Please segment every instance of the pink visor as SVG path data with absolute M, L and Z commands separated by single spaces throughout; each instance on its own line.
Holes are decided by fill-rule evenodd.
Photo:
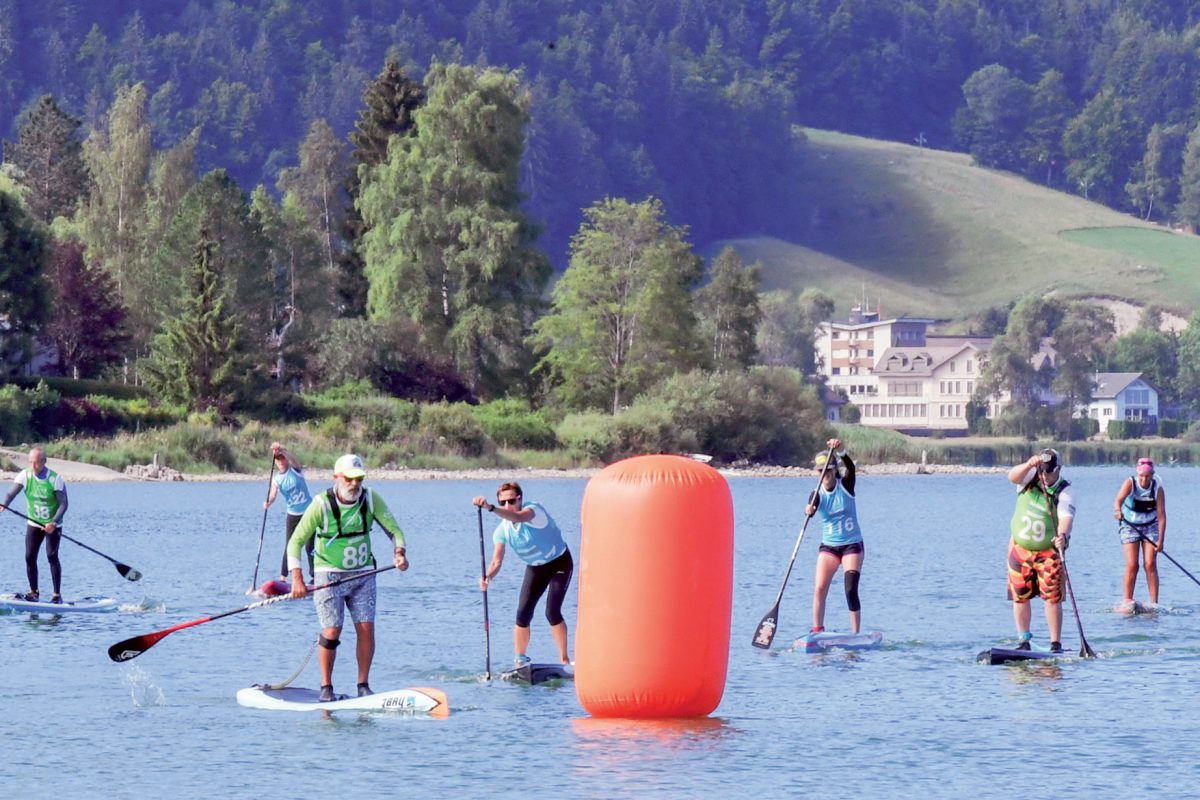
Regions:
M 1153 461 L 1148 458 L 1143 458 L 1138 461 L 1137 470 L 1138 475 L 1154 474 L 1155 469 Z

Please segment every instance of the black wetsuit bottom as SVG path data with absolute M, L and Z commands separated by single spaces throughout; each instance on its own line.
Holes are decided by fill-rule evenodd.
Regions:
M 59 553 L 61 538 L 58 533 L 48 534 L 40 527 L 27 525 L 25 557 L 27 577 L 30 590 L 37 590 L 39 586 L 39 574 L 37 562 L 39 552 L 44 539 L 46 543 L 46 552 L 51 574 L 54 594 L 61 594 L 61 580 L 62 574 Z
M 286 522 L 286 531 L 283 556 L 282 557 L 280 575 L 286 578 L 290 575 L 288 568 L 287 551 L 287 546 L 294 531 L 301 519 L 303 515 L 295 515 L 288 512 Z M 308 574 L 309 578 L 314 578 L 314 552 L 315 536 L 306 543 L 305 549 L 307 553 L 308 561 Z
M 562 607 L 573 572 L 573 561 L 570 551 L 568 550 L 545 565 L 527 565 L 520 594 L 516 616 L 516 626 L 529 627 L 537 603 L 543 594 L 547 595 L 545 617 L 552 626 L 563 623 Z

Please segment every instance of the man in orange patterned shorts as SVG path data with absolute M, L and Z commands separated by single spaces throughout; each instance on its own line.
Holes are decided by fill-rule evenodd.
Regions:
M 1056 450 L 1048 449 L 1011 468 L 1009 481 L 1019 486 L 1016 508 L 1010 524 L 1011 544 L 1007 559 L 1008 589 L 1019 639 L 1018 649 L 1031 650 L 1031 598 L 1039 595 L 1044 603 L 1052 652 L 1061 652 L 1062 603 L 1062 553 L 1068 545 L 1076 507 L 1069 483 L 1061 478 L 1061 459 Z

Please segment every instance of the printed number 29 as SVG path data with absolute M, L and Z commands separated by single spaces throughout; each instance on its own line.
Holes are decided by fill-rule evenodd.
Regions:
M 348 547 L 343 552 L 343 567 L 347 569 L 355 568 L 366 564 L 370 556 L 370 550 L 369 543 L 365 542 L 357 547 Z
M 1044 520 L 1040 519 L 1033 519 L 1028 515 L 1024 515 L 1021 520 L 1021 527 L 1017 535 L 1017 538 L 1028 542 L 1040 544 L 1045 543 L 1047 536 L 1046 524 Z

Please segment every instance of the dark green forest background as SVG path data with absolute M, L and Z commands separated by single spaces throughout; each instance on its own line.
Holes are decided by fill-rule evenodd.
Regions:
M 521 178 L 530 216 L 544 226 L 540 245 L 560 270 L 582 209 L 604 196 L 662 198 L 672 223 L 688 225 L 697 244 L 758 232 L 790 237 L 798 192 L 793 169 L 794 125 L 821 127 L 947 149 L 968 149 L 984 164 L 1011 169 L 1119 208 L 1192 223 L 1200 208 L 1179 209 L 1182 153 L 1200 115 L 1200 57 L 1197 45 L 1200 3 L 1165 0 L 910 0 L 906 2 L 807 0 L 635 0 L 583 3 L 560 0 L 451 0 L 435 3 L 400 0 L 160 0 L 0 0 L 0 135 L 13 140 L 21 114 L 47 92 L 89 129 L 98 125 L 120 86 L 145 82 L 156 147 L 172 146 L 200 125 L 199 169 L 224 168 L 243 186 L 274 186 L 281 170 L 296 163 L 298 146 L 313 120 L 325 119 L 342 138 L 352 129 L 364 88 L 390 53 L 419 81 L 432 60 L 522 69 L 534 100 Z

